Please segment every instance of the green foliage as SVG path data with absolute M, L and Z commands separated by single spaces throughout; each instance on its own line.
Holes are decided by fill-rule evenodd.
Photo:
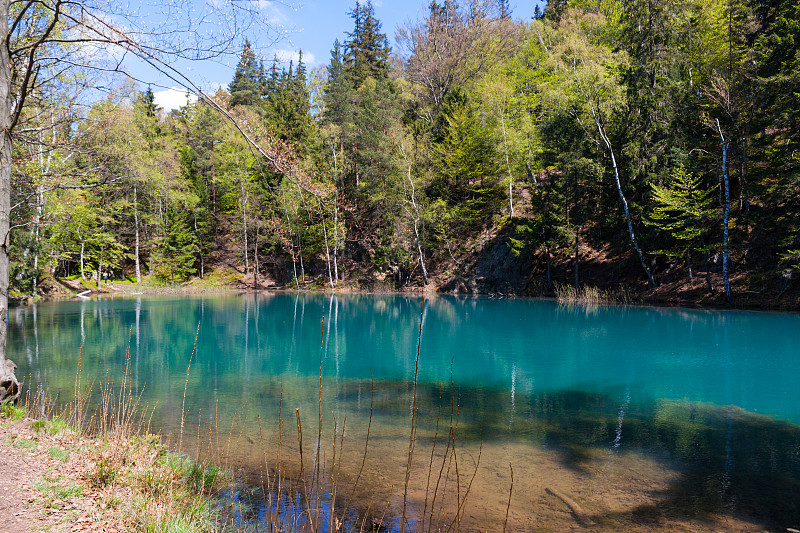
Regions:
M 680 166 L 671 174 L 671 182 L 666 186 L 651 185 L 655 205 L 647 223 L 670 235 L 678 244 L 676 249 L 657 252 L 672 257 L 681 257 L 692 251 L 708 252 L 717 246 L 702 237 L 709 232 L 711 224 L 719 218 L 714 202 L 714 190 L 704 189 L 701 178 L 694 176 Z
M 12 422 L 17 422 L 23 419 L 25 415 L 25 407 L 9 402 L 4 403 L 0 404 L 0 417 L 7 418 L 11 419 Z
M 161 227 L 162 234 L 157 242 L 157 250 L 154 254 L 154 261 L 155 267 L 154 274 L 158 279 L 172 283 L 188 280 L 197 273 L 196 263 L 200 248 L 197 235 L 191 225 L 191 214 L 183 211 L 176 205 L 167 208 Z

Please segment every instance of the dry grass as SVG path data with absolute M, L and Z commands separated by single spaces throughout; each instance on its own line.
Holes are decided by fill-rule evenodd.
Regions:
M 554 290 L 557 300 L 560 304 L 569 305 L 599 306 L 604 305 L 628 305 L 634 302 L 633 296 L 629 289 L 623 287 L 605 290 L 594 287 L 585 286 L 578 289 L 571 285 L 556 284 Z

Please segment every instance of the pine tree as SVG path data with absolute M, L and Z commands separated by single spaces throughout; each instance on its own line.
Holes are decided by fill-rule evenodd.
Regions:
M 232 81 L 229 86 L 229 91 L 232 105 L 253 105 L 257 103 L 261 92 L 260 88 L 262 85 L 259 75 L 259 66 L 249 40 L 245 40 L 242 52 Z

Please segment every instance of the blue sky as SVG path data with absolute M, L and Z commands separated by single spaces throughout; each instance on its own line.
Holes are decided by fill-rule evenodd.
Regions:
M 306 0 L 299 2 L 258 0 L 264 17 L 274 26 L 283 28 L 282 37 L 273 43 L 273 37 L 266 38 L 253 28 L 247 35 L 258 54 L 270 61 L 275 54 L 288 65 L 289 59 L 296 59 L 298 51 L 303 50 L 305 62 L 310 70 L 319 65 L 325 65 L 329 62 L 331 49 L 335 40 L 345 41 L 347 32 L 352 30 L 353 23 L 347 13 L 354 8 L 355 0 Z M 431 0 L 372 0 L 376 16 L 382 23 L 382 27 L 394 49 L 395 30 L 399 25 L 423 19 Z M 185 63 L 179 67 L 193 82 L 210 92 L 231 82 L 238 57 L 230 56 L 213 61 L 198 63 Z M 139 79 L 153 84 L 158 104 L 166 110 L 185 104 L 185 91 L 177 88 L 175 84 L 154 73 L 142 69 L 137 75 Z M 511 0 L 512 18 L 530 20 L 534 13 L 537 0 Z

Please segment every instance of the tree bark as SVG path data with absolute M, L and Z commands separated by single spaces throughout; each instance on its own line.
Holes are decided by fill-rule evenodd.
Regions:
M 0 129 L 0 327 L 0 403 L 16 400 L 21 392 L 21 385 L 15 375 L 16 365 L 6 357 L 8 321 L 9 255 L 10 237 L 12 141 L 11 132 L 13 117 L 16 105 L 14 96 L 11 92 L 11 61 L 7 42 L 0 46 L 0 119 L 2 123 Z M 9 0 L 0 0 L 0 33 L 5 39 L 8 34 Z
M 135 267 L 136 283 L 141 284 L 140 252 L 140 244 L 139 221 L 138 213 L 137 192 L 137 188 L 135 185 L 133 189 L 134 195 L 134 208 L 135 230 Z
M 80 255 L 80 272 L 82 281 L 86 282 L 85 269 L 85 243 L 83 239 L 80 234 L 80 229 L 78 229 L 78 236 L 80 240 L 81 244 Z
M 510 217 L 514 218 L 513 193 L 513 177 L 510 166 L 506 129 L 504 121 L 504 114 L 502 109 L 498 104 L 498 109 L 500 113 L 501 124 L 504 144 L 505 160 L 509 178 L 509 203 Z
M 258 246 L 259 228 L 257 222 L 255 225 L 255 234 L 253 246 L 254 268 L 254 284 L 256 289 L 260 289 L 259 266 L 258 250 Z
M 727 300 L 731 302 L 732 296 L 729 279 L 729 226 L 730 204 L 730 192 L 729 179 L 727 167 L 727 155 L 729 144 L 725 139 L 718 118 L 716 122 L 720 137 L 722 152 L 722 171 L 724 195 L 724 202 L 723 206 L 724 210 L 723 219 L 723 280 L 725 295 Z
M 249 268 L 248 233 L 247 216 L 247 205 L 249 198 L 249 190 L 245 184 L 244 179 L 240 182 L 241 194 L 243 230 L 243 247 L 245 275 L 247 275 Z

